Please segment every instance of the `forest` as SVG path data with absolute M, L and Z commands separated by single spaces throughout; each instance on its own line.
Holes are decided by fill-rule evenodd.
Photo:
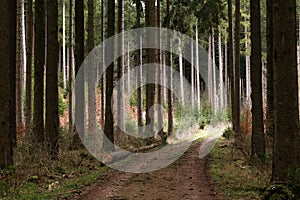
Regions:
M 78 0 L 2 0 L 0 10 L 0 111 L 0 199 L 51 199 L 140 200 L 198 199 L 217 200 L 230 199 L 300 200 L 300 142 L 299 119 L 300 51 L 300 1 L 293 0 Z

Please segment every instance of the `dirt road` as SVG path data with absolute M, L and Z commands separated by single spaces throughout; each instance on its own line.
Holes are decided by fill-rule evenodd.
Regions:
M 199 159 L 199 151 L 201 144 L 200 142 L 194 142 L 187 152 L 178 160 L 165 168 L 154 172 L 138 174 L 127 173 L 116 171 L 112 171 L 105 175 L 102 180 L 100 180 L 96 183 L 82 191 L 80 195 L 72 198 L 86 200 L 183 200 L 187 199 L 204 200 L 214 200 L 223 199 L 221 194 L 215 191 L 207 172 L 207 163 L 206 159 Z

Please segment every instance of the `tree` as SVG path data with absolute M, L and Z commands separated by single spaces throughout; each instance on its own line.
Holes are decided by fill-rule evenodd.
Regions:
M 251 85 L 252 91 L 251 95 L 252 105 L 252 124 L 251 147 L 251 159 L 255 162 L 259 161 L 264 162 L 266 154 L 265 149 L 265 140 L 264 131 L 263 116 L 263 112 L 262 81 L 262 61 L 261 56 L 262 58 L 261 51 L 261 32 L 260 19 L 261 21 L 260 12 L 260 0 L 251 0 L 250 3 L 250 9 L 251 15 L 250 19 L 251 23 L 251 54 L 250 58 L 251 72 Z
M 273 0 L 272 9 L 273 15 L 273 58 L 274 80 L 274 111 L 275 109 L 274 118 L 274 136 L 273 163 L 272 180 L 275 182 L 283 182 L 287 183 L 288 179 L 288 172 L 295 167 L 299 167 L 299 157 L 297 163 L 297 156 L 299 156 L 299 122 L 298 97 L 297 61 L 296 36 L 296 1 L 294 0 L 285 1 Z
M 34 124 L 33 128 L 34 140 L 40 144 L 44 141 L 44 78 L 45 56 L 45 0 L 35 0 L 35 20 L 34 51 L 34 103 L 33 124 Z
M 75 87 L 75 118 L 76 130 L 74 135 L 73 136 L 72 148 L 77 148 L 81 146 L 81 143 L 79 135 L 83 138 L 84 136 L 85 109 L 84 84 L 84 73 L 83 69 L 79 74 L 79 70 L 82 63 L 84 59 L 84 1 L 82 0 L 76 0 L 75 3 L 75 74 L 76 78 Z
M 0 169 L 13 165 L 13 148 L 15 144 L 16 140 L 16 114 L 15 116 L 16 108 L 16 88 L 16 84 L 15 80 L 16 74 L 16 1 L 6 0 L 1 2 L 1 6 L 0 11 L 1 15 L 0 20 L 0 27 L 1 25 L 0 34 L 1 37 L 0 42 L 1 57 L 0 62 L 0 72 L 3 77 L 2 77 L 0 81 L 1 85 L 0 90 L 0 107 L 1 111 L 0 122 L 0 132 L 1 136 L 0 145 Z
M 233 129 L 235 130 L 236 123 L 235 120 L 236 119 L 235 116 L 236 115 L 235 110 L 235 106 L 234 108 L 235 102 L 235 95 L 234 90 L 235 92 L 234 81 L 234 72 L 233 53 L 233 32 L 232 13 L 232 0 L 228 0 L 228 21 L 229 27 L 228 25 L 229 32 L 228 51 L 227 50 L 228 56 L 228 60 L 227 58 L 228 63 L 228 67 L 229 81 L 230 82 L 229 85 L 231 97 L 231 109 L 232 121 Z
M 48 153 L 49 153 L 52 159 L 56 159 L 58 155 L 59 147 L 58 149 L 59 126 L 59 121 L 58 98 L 58 57 L 59 53 L 58 36 L 58 4 L 57 0 L 53 1 L 54 0 L 48 0 L 47 3 L 47 53 L 46 76 L 46 111 L 45 132 L 45 136 Z
M 104 132 L 105 136 L 109 139 L 111 143 L 107 142 L 104 139 L 103 148 L 106 151 L 112 151 L 114 150 L 114 146 L 109 144 L 114 143 L 114 122 L 112 110 L 113 106 L 112 98 L 113 92 L 114 67 L 114 62 L 112 62 L 108 67 L 106 71 L 106 80 L 105 111 L 105 121 Z M 107 38 L 112 37 L 115 33 L 115 1 L 108 1 L 107 16 L 108 16 L 107 27 Z M 112 60 L 113 59 L 109 59 L 114 57 L 114 43 L 112 40 L 112 44 L 108 46 L 107 44 L 105 47 L 105 63 L 108 63 L 108 60 Z
M 72 45 L 73 41 L 73 0 L 69 0 L 69 105 L 68 109 L 69 113 L 69 133 L 72 133 L 73 129 L 73 105 L 72 107 L 73 101 L 73 96 L 72 92 L 73 86 L 73 43 Z
M 124 73 L 124 36 L 123 31 L 124 33 L 124 0 L 118 0 L 118 33 L 122 35 L 118 38 L 118 47 L 119 55 L 120 55 L 117 62 L 117 73 L 119 84 L 118 90 L 117 93 L 118 96 L 117 101 L 117 111 L 118 129 L 124 130 L 125 126 L 124 115 L 124 79 L 126 78 L 121 79 Z
M 16 95 L 16 113 L 17 127 L 22 127 L 24 124 L 23 114 L 23 110 L 24 104 L 23 106 L 24 80 L 24 71 L 26 64 L 26 60 L 25 39 L 25 26 L 24 21 L 25 23 L 24 16 L 24 0 L 17 0 L 17 35 L 16 64 Z
M 66 11 L 65 0 L 63 0 L 62 5 L 63 9 L 62 7 L 62 44 L 62 57 L 61 62 L 62 60 L 61 67 L 62 71 L 63 85 L 63 89 L 66 89 L 66 81 L 67 77 L 66 66 Z
M 234 75 L 235 88 L 234 93 L 235 97 L 235 101 L 233 105 L 235 110 L 235 130 L 238 134 L 240 131 L 240 0 L 236 0 L 235 13 L 235 36 L 234 34 L 235 40 L 235 60 L 234 71 L 235 77 Z
M 105 111 L 105 81 L 104 69 L 105 63 L 103 60 L 102 65 L 102 72 L 103 72 L 101 77 L 100 78 L 101 96 L 101 119 L 102 123 L 104 123 Z M 104 40 L 104 7 L 104 0 L 101 0 L 101 42 L 105 41 Z M 104 44 L 102 50 L 103 59 L 104 59 L 104 55 L 105 49 Z
M 32 69 L 33 49 L 33 11 L 32 0 L 28 0 L 27 3 L 27 12 L 26 17 L 27 15 L 26 22 L 26 57 L 26 86 L 26 100 L 25 115 L 25 119 L 26 129 L 28 133 L 31 128 L 32 122 Z
M 141 134 L 142 132 L 143 121 L 142 116 L 142 89 L 141 85 L 142 73 L 141 64 L 142 66 L 142 48 L 141 33 L 139 33 L 138 35 L 137 33 L 138 49 L 136 57 L 136 62 L 137 66 L 140 66 L 137 71 L 137 87 L 138 85 L 137 92 L 137 103 L 138 101 L 137 107 L 138 128 L 139 127 L 138 133 Z M 136 27 L 139 28 L 141 27 L 141 19 L 142 5 L 140 1 L 141 0 L 136 0 Z
M 173 133 L 173 108 L 172 89 L 172 71 L 169 71 L 168 75 L 167 73 L 168 85 L 167 95 L 168 113 L 168 133 L 167 131 L 168 136 L 172 135 Z M 170 6 L 171 0 L 167 0 L 167 6 L 166 4 L 167 10 L 166 14 L 167 16 L 167 28 L 170 29 Z M 170 67 L 172 70 L 172 62 L 171 53 L 169 52 L 165 52 L 166 58 L 166 66 Z M 167 33 L 167 47 L 170 47 L 169 49 L 171 49 L 171 44 L 170 37 L 170 33 Z
M 200 100 L 201 95 L 200 92 L 201 94 L 200 83 L 200 75 L 199 58 L 199 38 L 198 27 L 198 23 L 196 23 L 196 50 L 195 61 L 196 71 L 197 93 L 197 106 L 198 110 L 200 110 L 200 106 L 201 98 Z
M 266 10 L 267 20 L 266 26 L 267 30 L 266 34 L 267 42 L 267 100 L 266 121 L 267 121 L 266 128 L 266 133 L 269 135 L 273 136 L 274 134 L 274 100 L 273 79 L 273 28 L 272 17 L 273 13 L 272 8 L 273 0 L 267 0 Z
M 161 29 L 160 31 L 161 25 L 161 0 L 157 0 L 157 26 L 159 29 L 159 31 L 157 33 L 157 41 L 159 45 L 160 48 L 159 49 L 157 52 L 157 63 L 159 63 L 161 67 L 162 60 L 161 57 L 162 53 L 161 48 Z M 160 105 L 163 103 L 162 102 L 162 89 L 161 85 L 162 81 L 162 70 L 160 66 L 158 69 L 158 77 L 157 96 L 157 104 Z M 163 115 L 161 107 L 162 106 L 159 106 L 158 109 L 157 114 L 157 118 L 159 130 L 158 129 L 159 133 L 158 134 L 162 136 L 163 132 Z
M 147 80 L 148 84 L 146 86 L 146 125 L 148 125 L 148 129 L 146 130 L 147 134 L 149 134 L 153 135 L 154 131 L 154 122 L 151 121 L 154 120 L 154 113 L 152 109 L 151 111 L 151 107 L 154 105 L 155 93 L 155 85 L 153 84 L 149 84 L 150 82 L 154 82 L 155 73 L 155 69 L 153 67 L 151 68 L 147 68 Z M 146 27 L 155 27 L 155 0 L 148 0 L 147 2 L 146 0 L 145 11 L 145 19 Z M 146 63 L 151 63 L 149 64 L 155 63 L 155 57 L 156 50 L 154 49 L 146 49 Z M 155 35 L 153 35 L 149 32 L 147 32 L 146 39 L 147 45 L 149 45 L 154 42 L 156 42 L 155 39 Z
M 94 60 L 93 56 L 92 54 L 89 58 L 89 67 L 87 72 L 88 76 L 88 125 L 89 130 L 94 130 L 96 126 L 96 108 L 95 101 L 96 97 L 95 92 L 95 72 L 96 72 Z M 88 51 L 91 52 L 94 48 L 94 0 L 88 0 Z

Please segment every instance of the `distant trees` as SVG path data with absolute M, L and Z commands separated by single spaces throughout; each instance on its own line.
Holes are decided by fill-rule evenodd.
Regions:
M 15 80 L 16 74 L 16 16 L 16 1 L 6 0 L 1 2 L 0 13 L 1 13 L 0 22 L 1 29 L 0 30 L 0 52 L 1 50 L 0 59 L 0 72 L 1 76 L 0 83 L 1 84 L 0 91 L 0 107 L 1 111 L 0 120 L 0 134 L 1 138 L 0 143 L 0 169 L 13 165 L 13 148 L 16 143 L 16 114 L 15 116 L 16 108 L 16 84 Z

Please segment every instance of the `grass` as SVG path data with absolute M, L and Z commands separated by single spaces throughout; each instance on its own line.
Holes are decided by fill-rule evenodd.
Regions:
M 222 192 L 222 193 L 226 199 L 238 200 L 263 199 L 263 194 L 269 183 L 270 170 L 263 169 L 259 169 L 249 165 L 248 161 L 243 158 L 232 158 L 232 152 L 231 141 L 225 141 L 224 139 L 220 139 L 215 147 L 210 154 L 209 161 L 209 172 L 215 185 L 217 186 L 218 190 Z
M 17 154 L 15 160 L 15 165 L 14 169 L 10 169 L 10 168 L 0 171 L 0 199 L 6 200 L 7 199 L 55 199 L 69 197 L 79 193 L 82 188 L 93 183 L 101 178 L 109 169 L 106 167 L 101 167 L 99 162 L 95 159 L 85 150 L 76 150 L 72 151 L 65 149 L 60 149 L 59 159 L 54 161 L 47 158 L 49 157 L 37 149 L 39 148 L 22 144 L 16 150 Z

